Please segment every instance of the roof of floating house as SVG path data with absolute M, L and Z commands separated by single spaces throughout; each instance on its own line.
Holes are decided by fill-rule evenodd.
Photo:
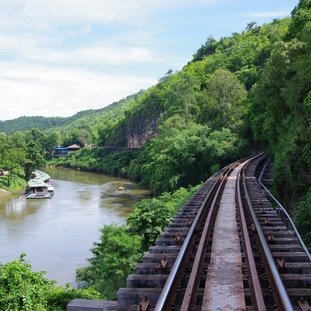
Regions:
M 71 149 L 81 149 L 81 147 L 79 145 L 75 144 L 69 146 L 66 148 Z
M 48 183 L 47 185 L 41 178 L 37 177 L 36 177 L 32 179 L 31 178 L 28 182 L 28 186 L 31 188 L 40 187 L 48 187 Z
M 58 151 L 64 151 L 62 150 L 68 151 L 68 147 L 53 147 L 53 150 Z
M 40 170 L 35 170 L 34 172 L 33 170 L 33 175 L 34 173 L 35 177 L 40 178 L 44 181 L 49 179 L 51 178 L 50 175 L 49 175 L 46 173 Z

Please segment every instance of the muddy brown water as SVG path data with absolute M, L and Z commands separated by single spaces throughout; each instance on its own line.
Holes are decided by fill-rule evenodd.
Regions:
M 0 243 L 1 247 L 0 260 L 3 264 L 19 257 L 22 252 L 26 253 L 26 260 L 30 262 L 34 271 L 46 271 L 49 278 L 55 280 L 62 285 L 68 282 L 75 284 L 75 270 L 87 264 L 86 259 L 91 256 L 90 249 L 94 241 L 98 241 L 100 228 L 109 224 L 124 224 L 133 204 L 148 195 L 148 191 L 140 188 L 135 184 L 126 179 L 60 168 L 45 169 L 51 176 L 55 191 L 54 196 L 50 199 L 26 200 L 24 196 L 13 196 L 0 199 Z M 125 191 L 118 191 L 118 187 L 124 187 Z

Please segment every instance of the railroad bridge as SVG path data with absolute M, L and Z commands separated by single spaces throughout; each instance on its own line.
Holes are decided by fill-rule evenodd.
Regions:
M 203 185 L 186 203 L 148 252 L 137 266 L 135 274 L 128 276 L 126 288 L 120 288 L 117 294 L 117 301 L 92 301 L 75 299 L 66 306 L 68 311 L 133 310 L 144 311 L 178 310 L 205 311 L 228 310 L 262 311 L 267 310 L 299 310 L 304 311 L 311 310 L 311 257 L 292 221 L 285 210 L 264 185 L 267 163 L 265 154 L 260 154 L 229 165 L 208 179 Z

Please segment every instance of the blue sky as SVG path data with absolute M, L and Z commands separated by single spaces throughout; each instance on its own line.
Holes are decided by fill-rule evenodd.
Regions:
M 157 83 L 158 79 L 166 73 L 168 69 L 180 70 L 211 34 L 217 39 L 223 36 L 228 36 L 235 32 L 241 32 L 249 22 L 254 21 L 259 25 L 289 15 L 299 0 L 230 0 L 109 0 L 0 0 L 0 120 L 10 119 L 25 115 L 68 116 L 85 109 L 98 109 L 140 90 L 145 89 Z

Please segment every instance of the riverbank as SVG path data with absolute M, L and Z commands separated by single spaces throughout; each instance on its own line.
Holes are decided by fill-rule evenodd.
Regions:
M 17 194 L 24 193 L 27 184 L 26 180 L 22 177 L 18 176 L 1 176 L 0 181 L 0 198 L 13 194 Z
M 0 199 L 11 195 L 12 193 L 4 189 L 1 189 L 0 187 Z

